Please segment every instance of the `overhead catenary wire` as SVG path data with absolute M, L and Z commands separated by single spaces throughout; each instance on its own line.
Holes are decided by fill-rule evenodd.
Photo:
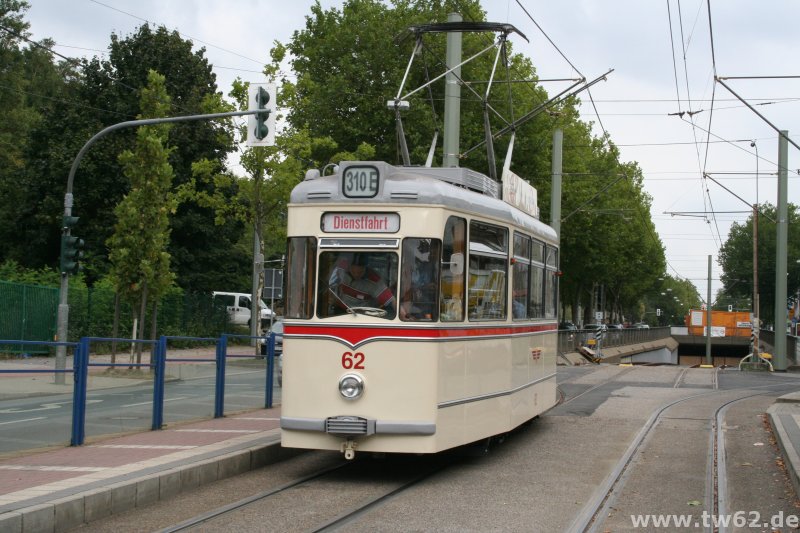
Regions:
M 598 192 L 571 213 L 562 218 L 562 222 L 566 220 L 576 213 L 581 211 L 598 197 L 606 192 L 616 183 L 628 175 L 623 173 L 616 179 L 607 184 Z M 605 79 L 606 75 L 613 71 L 613 68 L 603 76 L 587 84 L 583 89 L 587 90 L 600 126 L 603 132 L 603 142 L 607 142 L 610 137 L 602 122 L 593 97 L 589 87 L 601 79 Z M 519 5 L 530 19 L 559 53 L 581 77 L 585 79 L 583 75 L 566 57 L 524 7 L 519 0 L 516 0 Z M 547 105 L 556 105 L 564 99 L 563 95 L 569 92 L 572 88 L 568 88 L 555 98 L 551 98 Z M 663 246 L 657 236 L 652 233 L 652 229 L 649 224 L 645 224 L 649 229 L 648 234 L 659 247 Z M 515 125 L 513 124 L 496 134 L 495 137 L 501 135 L 507 130 Z M 480 142 L 478 145 L 465 152 L 463 156 L 480 146 Z M 524 116 L 532 115 L 537 110 L 535 110 Z M 617 163 L 620 163 L 617 156 Z
M 553 47 L 570 66 L 585 81 L 585 76 L 566 56 L 532 16 L 524 6 L 520 0 L 516 0 L 516 2 L 523 11 Z M 603 142 L 606 142 L 610 137 L 603 123 L 594 100 L 589 87 L 585 87 L 598 121 L 599 126 L 603 132 Z
M 800 146 L 789 137 L 784 135 L 782 131 L 765 117 L 751 106 L 746 100 L 742 98 L 726 84 L 722 81 L 727 78 L 715 76 L 715 81 L 719 83 L 735 96 L 765 122 L 781 136 L 781 137 L 785 137 L 788 142 L 800 150 Z
M 621 179 L 628 176 L 623 173 L 620 177 L 608 184 L 591 198 L 571 213 L 562 218 L 562 222 L 566 220 L 574 214 L 580 211 Z M 525 13 L 554 47 L 576 72 L 578 72 L 583 78 L 583 75 L 564 55 L 552 41 L 524 7 L 519 0 L 516 0 Z M 611 138 L 610 137 L 602 121 L 594 99 L 587 85 L 587 93 L 602 131 L 604 142 Z M 650 238 L 660 247 L 662 243 L 657 236 L 653 234 L 652 227 L 642 219 L 642 223 L 647 227 Z M 672 265 L 669 265 L 676 273 L 680 279 L 680 276 Z M 640 217 L 644 217 L 640 212 Z M 617 163 L 619 164 L 617 156 Z
M 681 47 L 683 54 L 684 70 L 690 121 L 695 140 L 696 152 L 701 173 L 701 182 L 707 181 L 705 177 L 708 163 L 709 148 L 716 90 L 712 87 L 711 105 L 706 133 L 704 157 L 701 164 L 700 158 L 699 141 L 697 134 L 697 129 L 699 125 L 695 123 L 694 116 L 697 112 L 692 107 L 687 62 L 687 51 L 688 47 L 683 32 L 683 19 L 680 0 L 678 0 L 678 9 L 681 32 Z M 702 184 L 701 194 L 705 203 L 707 197 L 708 205 L 706 209 L 714 223 L 714 228 L 719 241 L 719 248 L 722 243 L 722 233 L 719 228 L 719 223 L 716 217 L 709 187 Z M 713 27 L 711 23 L 711 2 L 706 0 L 712 56 L 712 69 L 716 75 L 716 59 L 714 51 L 713 32 Z M 672 32 L 671 12 L 670 14 L 670 38 L 673 43 Z M 679 117 L 684 121 L 683 112 L 679 112 Z M 674 69 L 676 77 L 678 71 Z M 706 222 L 711 223 L 706 217 Z
M 686 94 L 688 109 L 687 113 L 690 118 L 689 124 L 691 125 L 694 138 L 695 152 L 697 158 L 698 168 L 701 174 L 701 195 L 705 202 L 708 197 L 708 205 L 706 208 L 712 215 L 713 220 L 713 204 L 710 195 L 708 186 L 703 184 L 704 179 L 702 177 L 707 163 L 708 153 L 708 144 L 706 144 L 705 155 L 701 163 L 700 147 L 697 132 L 698 125 L 695 123 L 694 116 L 697 112 L 693 107 L 689 80 L 687 55 L 688 45 L 684 33 L 683 17 L 680 0 L 677 0 L 678 14 L 678 21 L 680 30 L 684 77 L 686 88 Z M 674 44 L 674 40 L 672 33 L 671 11 L 668 8 L 668 16 L 670 24 L 670 40 Z M 681 110 L 676 114 L 684 121 L 684 113 L 679 101 L 679 107 Z M 715 226 L 721 244 L 722 239 L 718 224 L 715 220 Z M 678 87 L 677 78 L 677 69 L 673 69 L 676 77 L 676 92 Z M 710 130 L 711 113 L 710 111 L 709 126 Z M 713 96 L 712 97 L 712 110 L 713 108 Z M 708 135 L 705 142 L 709 141 Z M 674 57 L 674 46 L 673 47 L 673 59 Z M 680 97 L 679 90 L 678 97 Z
M 678 108 L 678 113 L 682 112 L 681 100 L 678 77 L 677 70 L 677 64 L 675 56 L 675 47 L 671 11 L 670 4 L 670 0 L 666 0 L 668 19 L 672 61 L 673 65 L 673 70 Z
M 25 36 L 14 30 L 3 25 L 0 25 L 0 29 L 1 29 L 14 36 L 25 41 L 34 46 L 45 50 L 51 54 L 61 58 L 77 66 L 80 66 L 80 60 L 73 58 L 68 57 L 53 50 Z
M 705 154 L 702 171 L 705 179 L 707 168 L 709 152 L 709 142 L 715 102 L 714 101 L 716 94 L 716 84 L 712 84 L 712 93 L 707 130 L 705 149 Z M 712 63 L 712 70 L 715 78 L 717 74 L 712 22 L 710 0 L 706 0 L 708 19 L 709 35 Z M 720 239 L 720 245 L 721 247 L 722 237 L 716 219 L 715 222 Z M 706 190 L 709 195 L 709 204 L 712 208 L 713 213 L 713 205 L 707 185 Z
M 131 116 L 124 113 L 119 112 L 78 103 L 77 102 L 44 94 L 13 88 L 3 84 L 0 84 L 0 89 L 27 95 L 40 99 L 48 100 L 59 103 L 82 109 L 86 109 L 116 115 L 127 118 L 132 118 Z
M 581 76 L 581 78 L 585 78 L 585 77 L 564 54 L 556 44 L 552 40 L 536 21 L 530 14 L 526 8 L 522 5 L 521 0 L 516 0 L 516 2 L 528 17 L 539 30 L 542 34 L 550 43 L 554 48 L 561 56 L 570 66 L 573 70 Z
M 183 37 L 203 44 L 258 64 L 263 65 L 263 61 L 258 60 L 251 58 L 239 53 L 219 46 L 209 42 L 198 39 L 175 29 L 176 32 Z M 154 23 L 144 18 L 99 1 L 100 0 L 89 0 L 92 2 L 99 5 L 118 12 L 149 24 L 154 24 Z
M 40 43 L 5 26 L 0 25 L 0 30 L 3 30 L 32 45 L 42 49 L 50 54 L 60 58 L 79 68 L 84 68 L 84 64 L 81 60 L 63 55 L 49 47 L 45 46 Z M 62 99 L 57 100 L 64 103 L 82 108 L 91 109 L 125 117 L 130 119 L 135 117 L 111 110 L 78 104 Z M 108 77 L 115 83 L 132 91 L 137 92 L 139 89 L 125 83 L 118 78 L 116 78 L 107 73 Z M 179 105 L 173 100 L 171 104 L 176 109 L 184 113 L 191 113 L 191 111 Z M 53 100 L 57 99 L 41 95 L 37 96 Z M 167 83 L 175 88 L 175 84 Z
M 604 75 L 588 83 L 585 82 L 585 78 L 576 81 L 568 88 L 555 97 L 551 98 L 546 102 L 541 104 L 526 114 L 510 123 L 503 118 L 499 113 L 486 103 L 482 97 L 470 86 L 466 85 L 464 81 L 457 76 L 459 82 L 466 87 L 497 116 L 506 123 L 506 126 L 499 131 L 493 134 L 491 138 L 496 139 L 509 132 L 514 130 L 547 108 L 557 105 L 563 102 L 568 96 L 572 96 L 583 90 L 587 90 L 593 84 L 605 78 L 614 69 L 611 69 Z M 485 145 L 487 141 L 485 140 L 459 154 L 459 158 L 463 159 L 473 151 Z M 581 83 L 585 83 L 584 87 L 577 90 L 570 94 L 564 95 Z M 488 50 L 496 46 L 493 41 L 487 48 L 475 55 L 477 56 L 484 53 Z M 401 97 L 404 99 L 423 88 L 422 86 Z M 461 5 L 463 15 L 468 13 Z M 472 58 L 460 63 L 463 64 L 469 62 Z M 437 63 L 443 64 L 442 60 L 437 60 Z M 529 83 L 524 85 L 530 87 Z M 445 70 L 450 70 L 445 66 Z M 537 27 L 541 28 L 537 23 Z M 439 78 L 434 78 L 434 81 Z

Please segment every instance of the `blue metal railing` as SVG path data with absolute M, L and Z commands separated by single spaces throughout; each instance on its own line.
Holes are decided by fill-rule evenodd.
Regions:
M 74 348 L 73 369 L 0 369 L 0 373 L 49 374 L 73 374 L 73 403 L 70 445 L 75 446 L 83 444 L 85 433 L 85 395 L 87 375 L 86 358 L 80 343 L 19 340 L 0 340 L 0 345 L 35 345 L 45 347 L 55 347 L 62 346 Z
M 240 335 L 226 334 L 222 336 L 227 346 L 227 338 L 234 338 L 262 340 L 266 342 L 266 353 L 261 355 L 243 354 L 227 354 L 227 357 L 234 358 L 257 358 L 266 357 L 265 396 L 265 408 L 272 408 L 273 404 L 274 354 L 275 356 L 275 334 L 271 333 L 264 337 L 255 337 L 244 335 Z
M 160 336 L 158 343 L 158 348 L 156 352 L 156 370 L 153 407 L 152 429 L 157 430 L 163 428 L 163 413 L 166 367 L 166 362 L 199 363 L 215 363 L 215 399 L 214 418 L 224 417 L 224 406 L 225 358 L 226 341 L 224 335 L 220 338 L 173 336 Z M 215 343 L 215 356 L 211 358 L 206 357 L 168 358 L 168 341 L 176 341 L 182 341 Z
M 91 348 L 91 343 L 106 343 L 127 342 L 132 344 L 149 345 L 157 347 L 157 341 L 146 340 L 98 337 L 82 337 L 79 343 L 81 347 L 80 353 L 83 360 L 81 365 L 79 365 L 81 380 L 81 386 L 79 387 L 78 394 L 74 399 L 73 407 L 79 406 L 80 412 L 76 414 L 79 418 L 79 439 L 75 445 L 82 445 L 85 440 L 86 413 L 88 382 L 88 367 L 95 367 L 116 368 L 114 367 L 140 368 L 144 367 L 151 368 L 155 367 L 155 362 L 145 363 L 136 363 L 132 362 L 124 363 L 94 363 L 90 362 Z M 157 349 L 153 351 L 157 355 Z M 76 416 L 74 411 L 73 418 Z M 154 389 L 156 388 L 154 380 Z
M 179 336 L 161 336 L 157 341 L 114 338 L 86 337 L 77 342 L 58 342 L 15 340 L 0 340 L 0 345 L 35 345 L 45 347 L 65 346 L 73 348 L 73 364 L 71 369 L 0 369 L 0 373 L 17 374 L 45 373 L 50 374 L 73 373 L 73 401 L 70 445 L 75 446 L 83 445 L 85 439 L 88 372 L 89 367 L 123 367 L 152 368 L 154 372 L 153 401 L 151 430 L 160 430 L 164 424 L 164 407 L 166 362 L 194 362 L 215 364 L 215 385 L 214 418 L 224 417 L 224 399 L 226 375 L 226 362 L 228 358 L 266 358 L 266 379 L 264 408 L 273 407 L 273 387 L 275 344 L 275 334 L 270 334 L 265 337 L 255 337 L 223 334 L 220 338 L 183 337 Z M 154 347 L 150 363 L 90 363 L 91 343 L 124 342 L 150 345 Z M 212 342 L 216 344 L 215 357 L 179 358 L 169 359 L 168 354 L 168 343 L 172 340 L 198 342 Z M 228 352 L 228 339 L 233 337 L 247 339 L 257 339 L 265 342 L 266 350 L 262 355 L 246 354 L 233 354 Z

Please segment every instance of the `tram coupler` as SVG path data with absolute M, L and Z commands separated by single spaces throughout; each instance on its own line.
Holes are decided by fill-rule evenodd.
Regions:
M 344 454 L 345 459 L 350 460 L 354 459 L 355 455 L 355 451 L 358 443 L 351 439 L 347 439 L 341 446 L 341 450 Z

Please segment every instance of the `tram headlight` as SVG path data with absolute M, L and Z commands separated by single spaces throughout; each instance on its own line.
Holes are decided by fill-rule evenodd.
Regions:
M 341 378 L 339 382 L 339 391 L 343 398 L 350 400 L 354 400 L 358 398 L 363 394 L 364 388 L 364 381 L 359 375 L 353 374 L 347 374 Z

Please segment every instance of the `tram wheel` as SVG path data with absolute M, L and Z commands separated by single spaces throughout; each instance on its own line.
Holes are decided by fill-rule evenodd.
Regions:
M 479 440 L 472 443 L 461 446 L 458 450 L 458 454 L 467 457 L 483 457 L 489 454 L 493 439 L 494 438 L 491 437 Z

